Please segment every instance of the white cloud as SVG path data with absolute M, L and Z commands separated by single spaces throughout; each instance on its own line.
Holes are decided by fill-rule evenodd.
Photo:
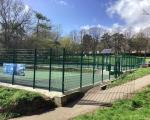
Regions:
M 150 15 L 148 15 L 150 12 L 150 0 L 117 0 L 117 1 L 113 3 L 108 7 L 107 12 L 112 16 L 117 15 L 122 19 L 124 20 L 126 24 L 125 27 L 128 28 L 132 28 L 133 30 L 133 31 L 137 32 L 150 26 Z
M 94 27 L 107 29 L 107 27 L 99 24 L 95 25 L 84 25 L 80 27 L 80 29 L 84 29 L 87 30 L 91 28 L 95 28 Z
M 52 2 L 54 2 L 56 4 L 63 6 L 68 6 L 68 3 L 64 0 L 52 0 Z
M 84 25 L 79 28 L 82 29 L 87 30 L 91 28 L 91 26 L 89 25 Z
M 28 5 L 25 5 L 24 10 L 24 12 L 28 12 L 30 8 Z
M 85 25 L 80 27 L 80 29 L 90 30 L 90 29 L 95 27 L 100 28 L 106 31 L 107 32 L 113 33 L 118 32 L 122 33 L 129 32 L 132 34 L 136 33 L 141 31 L 141 32 L 146 30 L 150 30 L 150 29 L 147 28 L 150 28 L 150 0 L 116 0 L 115 2 L 111 2 L 107 7 L 107 13 L 112 17 L 116 16 L 116 15 L 120 17 L 125 23 L 124 25 L 120 25 L 119 23 L 115 23 L 111 26 L 109 27 L 98 24 L 99 25 Z M 149 31 L 145 31 L 147 32 Z
M 60 0 L 59 3 L 60 5 L 67 6 L 68 4 L 68 3 L 62 0 Z
M 118 32 L 123 33 L 127 30 L 127 28 L 118 24 L 119 23 L 114 23 L 113 25 L 109 27 L 101 25 L 102 24 L 94 25 L 85 25 L 80 27 L 81 30 L 87 30 L 87 31 L 94 28 L 95 30 L 95 28 L 100 29 L 101 29 L 106 32 L 114 33 Z

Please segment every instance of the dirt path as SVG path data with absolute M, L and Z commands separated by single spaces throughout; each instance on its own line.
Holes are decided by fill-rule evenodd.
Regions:
M 43 114 L 26 117 L 18 118 L 13 120 L 67 120 L 77 116 L 81 114 L 82 114 L 94 111 L 95 110 L 100 107 L 110 105 L 108 104 L 116 100 L 121 99 L 124 97 L 129 95 L 137 91 L 150 84 L 150 75 L 147 76 L 143 77 L 128 83 L 118 86 L 112 88 L 104 91 L 101 91 L 99 87 L 96 87 L 87 92 L 84 97 L 75 104 L 67 107 L 63 107 L 57 108 L 56 109 L 49 112 Z

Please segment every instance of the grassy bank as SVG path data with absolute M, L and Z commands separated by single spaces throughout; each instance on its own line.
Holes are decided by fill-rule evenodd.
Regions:
M 47 110 L 55 107 L 54 103 L 50 100 L 48 100 L 42 96 L 38 94 L 21 90 L 14 89 L 2 87 L 0 85 L 0 120 L 6 120 L 10 118 L 26 115 L 31 115 L 33 114 L 45 112 Z
M 93 113 L 87 115 L 83 115 L 76 118 L 73 120 L 142 120 L 149 119 L 150 117 L 150 86 L 149 86 L 146 88 L 141 92 L 136 94 L 133 98 L 129 99 L 120 100 L 116 102 L 114 102 L 112 107 L 103 109 L 100 109 Z M 148 74 L 150 74 L 150 68 L 141 68 L 137 70 L 130 74 L 123 75 L 122 78 L 121 78 L 117 80 L 108 87 L 111 87 L 125 83 L 129 81 L 134 80 L 138 78 L 142 77 Z
M 141 92 L 136 94 L 133 98 L 129 99 L 122 100 L 115 102 L 111 108 L 100 109 L 93 113 L 86 115 L 80 116 L 74 119 L 75 120 L 148 120 L 150 117 L 150 86 Z
M 126 73 L 121 76 L 121 77 L 116 80 L 111 84 L 110 83 L 109 87 L 112 87 L 120 85 L 133 80 L 140 78 L 149 74 L 150 74 L 150 68 L 140 68 L 130 73 Z

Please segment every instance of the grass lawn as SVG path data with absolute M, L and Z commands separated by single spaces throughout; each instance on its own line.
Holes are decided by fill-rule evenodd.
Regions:
M 3 87 L 0 86 L 0 116 L 0 120 L 6 120 L 13 117 L 16 117 L 24 115 L 36 114 L 36 113 L 44 111 L 49 109 L 55 107 L 54 103 L 51 102 L 53 101 L 47 100 L 42 96 L 36 93 L 28 92 L 27 91 L 14 89 Z
M 112 87 L 123 84 L 129 81 L 131 81 L 144 76 L 150 74 L 150 68 L 140 68 L 136 70 L 130 73 L 131 74 L 127 73 L 123 74 L 121 77 L 116 80 L 111 84 L 110 83 L 109 87 Z
M 80 116 L 74 119 L 75 120 L 146 120 L 150 119 L 150 86 L 149 86 L 146 88 L 141 92 L 136 94 L 133 98 L 129 99 L 120 100 L 116 102 L 114 102 L 113 106 L 109 108 L 101 109 L 97 110 L 96 112 L 85 115 Z M 111 87 L 125 83 L 128 81 L 130 81 L 139 78 L 148 74 L 150 74 L 150 68 L 141 68 L 130 74 L 125 75 L 121 78 L 117 80 L 109 86 Z

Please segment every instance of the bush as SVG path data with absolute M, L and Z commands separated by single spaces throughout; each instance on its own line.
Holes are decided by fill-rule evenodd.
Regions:
M 134 108 L 137 109 L 137 108 L 141 108 L 143 103 L 141 102 L 143 101 L 137 100 L 133 100 L 131 105 L 133 109 Z

